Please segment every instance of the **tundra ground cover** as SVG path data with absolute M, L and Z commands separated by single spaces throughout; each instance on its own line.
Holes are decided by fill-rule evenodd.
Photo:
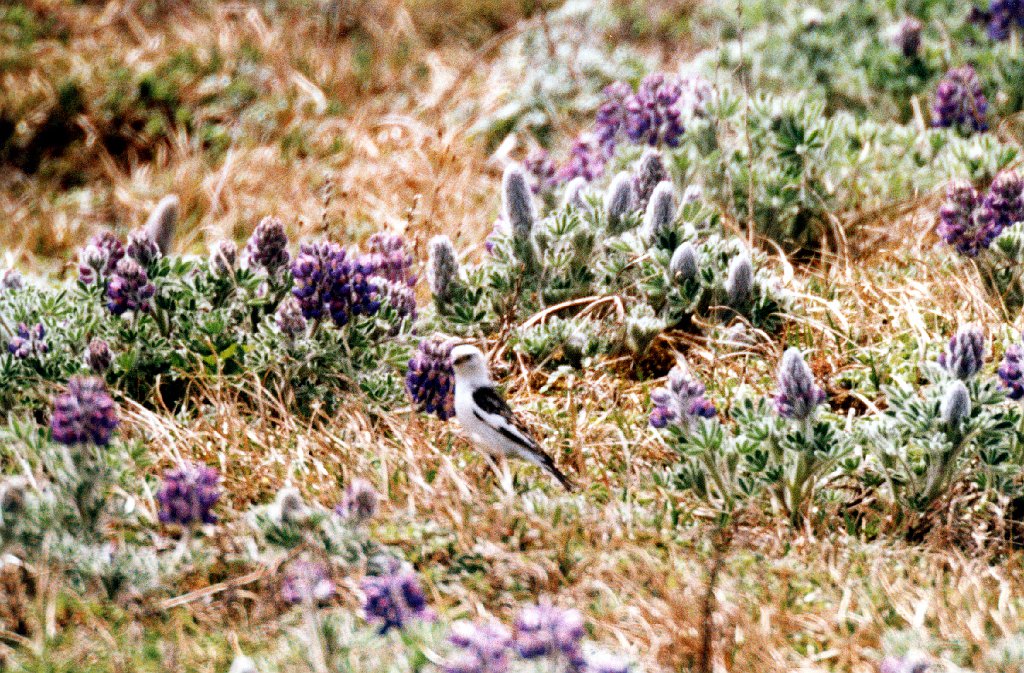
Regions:
M 1013 71 L 1020 24 L 1015 3 L 737 3 L 663 2 L 395 3 L 22 2 L 0 8 L 0 149 L 4 254 L 0 268 L 0 553 L 0 661 L 12 670 L 883 671 L 1013 671 L 1023 666 L 1020 569 L 1022 432 L 1020 229 L 1024 214 Z M 565 494 L 533 467 L 515 464 L 509 490 L 451 420 L 450 346 L 459 338 L 483 344 L 503 391 L 579 489 Z

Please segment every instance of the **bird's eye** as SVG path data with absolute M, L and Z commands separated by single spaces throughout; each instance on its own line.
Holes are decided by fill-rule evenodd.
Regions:
M 470 355 L 467 354 L 459 357 L 453 361 L 454 366 L 455 365 L 460 365 L 466 362 L 470 359 Z

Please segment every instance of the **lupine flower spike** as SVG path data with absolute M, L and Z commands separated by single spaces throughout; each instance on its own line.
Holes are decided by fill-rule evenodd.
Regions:
M 974 257 L 982 250 L 988 248 L 996 234 L 993 221 L 987 218 L 980 217 L 979 207 L 981 202 L 981 196 L 967 180 L 955 180 L 947 186 L 946 199 L 940 208 L 940 219 L 935 231 L 946 243 L 953 246 L 962 254 Z
M 1024 348 L 1017 344 L 1013 344 L 1006 349 L 1002 363 L 997 372 L 1008 398 L 1015 401 L 1024 399 Z
M 262 269 L 272 278 L 277 276 L 288 264 L 290 256 L 287 250 L 288 240 L 283 224 L 278 218 L 266 217 L 256 227 L 245 248 L 245 259 L 249 268 Z
M 103 232 L 93 237 L 85 248 L 79 254 L 79 280 L 87 286 L 107 279 L 114 271 L 125 254 L 124 248 L 120 240 L 112 232 Z
M 575 177 L 566 186 L 563 196 L 562 207 L 573 207 L 579 210 L 586 210 L 588 206 L 585 196 L 588 182 L 582 177 Z
M 409 362 L 406 380 L 406 387 L 414 404 L 422 411 L 436 415 L 442 420 L 446 420 L 454 416 L 455 388 L 454 372 L 450 356 L 453 344 L 441 337 L 434 336 L 421 342 L 415 355 Z
M 220 276 L 228 276 L 232 274 L 236 268 L 238 253 L 238 246 L 232 241 L 226 240 L 222 240 L 215 243 L 210 250 L 209 259 L 210 267 L 214 273 Z
M 825 402 L 825 392 L 816 384 L 812 371 L 797 348 L 790 348 L 784 353 L 778 374 L 775 404 L 777 412 L 782 417 L 801 422 L 805 422 L 813 416 L 817 407 Z
M 939 356 L 939 364 L 952 376 L 963 381 L 968 381 L 980 372 L 984 362 L 985 340 L 984 336 L 978 328 L 973 326 L 966 326 L 959 329 L 955 335 L 950 339 L 947 350 Z
M 215 469 L 207 466 L 188 463 L 177 469 L 165 472 L 160 490 L 157 494 L 157 499 L 160 505 L 159 520 L 166 524 L 173 523 L 187 528 L 194 525 L 215 523 L 217 519 L 212 510 L 220 497 L 219 474 Z
M 974 68 L 968 64 L 948 71 L 936 90 L 932 111 L 932 125 L 936 127 L 953 127 L 972 132 L 982 132 L 988 129 L 987 117 L 988 103 Z
M 716 415 L 716 410 L 713 404 L 706 398 L 704 385 L 689 376 L 684 366 L 676 365 L 669 374 L 666 386 L 652 391 L 651 398 L 654 407 L 650 415 L 650 425 L 657 429 L 672 425 L 688 431 L 702 419 L 713 419 Z
M 415 573 L 401 566 L 400 562 L 394 561 L 383 575 L 367 577 L 362 581 L 361 588 L 365 595 L 364 608 L 364 617 L 371 623 L 377 624 L 382 635 L 392 629 L 402 629 L 415 620 L 429 621 L 434 619 L 434 613 L 427 605 L 426 598 Z
M 668 181 L 663 181 L 657 185 L 652 194 L 646 209 L 643 226 L 644 237 L 648 242 L 653 242 L 670 229 L 675 218 L 676 204 L 673 184 Z
M 107 371 L 113 363 L 113 354 L 107 342 L 101 339 L 93 339 L 88 345 L 84 357 L 84 363 L 94 374 L 101 375 Z
M 444 673 L 507 673 L 510 668 L 510 650 L 512 642 L 511 634 L 502 624 L 495 622 L 476 624 L 466 621 L 458 621 L 452 624 L 449 640 L 457 649 L 444 663 L 443 668 Z
M 7 346 L 8 352 L 18 359 L 26 359 L 30 357 L 36 357 L 46 354 L 49 348 L 45 340 L 46 331 L 41 322 L 33 326 L 29 326 L 24 323 L 19 323 L 16 327 L 16 334 L 9 342 Z
M 127 256 L 140 264 L 143 268 L 147 268 L 162 257 L 161 251 L 157 243 L 153 238 L 151 233 L 144 229 L 137 229 L 129 234 L 126 250 Z
M 305 333 L 307 326 L 307 322 L 299 302 L 293 297 L 288 297 L 279 305 L 275 313 L 275 323 L 278 329 L 288 338 L 293 339 Z
M 537 605 L 523 608 L 515 620 L 516 633 L 515 638 L 515 646 L 522 659 L 531 660 L 542 658 L 563 658 L 571 671 L 582 671 L 587 665 L 582 650 L 582 639 L 584 635 L 584 623 L 582 615 L 576 610 L 563 610 L 543 601 Z
M 68 382 L 68 391 L 56 397 L 51 420 L 51 430 L 54 441 L 71 446 L 89 443 L 104 447 L 109 443 L 112 433 L 118 424 L 118 420 L 113 400 L 107 392 L 104 382 L 97 378 L 73 378 Z
M 639 161 L 633 177 L 634 209 L 645 211 L 656 187 L 661 183 L 669 180 L 669 175 L 664 165 L 661 153 L 655 150 L 647 149 Z
M 512 164 L 506 168 L 503 179 L 503 200 L 504 216 L 509 225 L 517 258 L 529 269 L 533 267 L 535 260 L 532 237 L 533 226 L 536 220 L 536 213 L 531 193 L 528 186 L 526 175 L 520 166 Z
M 149 280 L 147 272 L 134 258 L 124 258 L 117 265 L 116 269 L 107 286 L 108 308 L 114 315 L 121 315 L 130 311 L 134 313 L 148 313 L 151 309 L 151 300 L 155 294 L 155 286 Z

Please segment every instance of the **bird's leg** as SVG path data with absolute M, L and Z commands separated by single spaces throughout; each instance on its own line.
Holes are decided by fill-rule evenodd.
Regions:
M 489 453 L 484 453 L 485 458 L 491 467 L 502 489 L 508 497 L 514 495 L 514 490 L 512 484 L 512 479 L 507 459 L 504 455 L 496 457 Z

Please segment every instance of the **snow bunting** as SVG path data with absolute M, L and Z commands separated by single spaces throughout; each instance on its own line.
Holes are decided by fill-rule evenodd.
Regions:
M 477 446 L 492 456 L 511 456 L 520 458 L 540 467 L 550 473 L 568 490 L 572 490 L 572 485 L 567 478 L 556 466 L 552 458 L 546 453 L 496 390 L 490 377 L 485 357 L 479 349 L 470 345 L 459 345 L 451 350 L 451 359 L 455 374 L 455 415 L 460 424 Z

